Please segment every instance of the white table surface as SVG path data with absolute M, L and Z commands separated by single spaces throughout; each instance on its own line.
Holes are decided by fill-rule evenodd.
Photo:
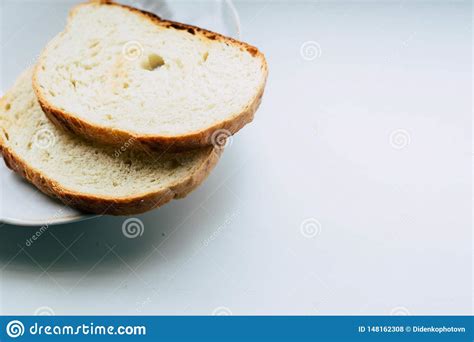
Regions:
M 472 306 L 472 94 L 472 11 L 470 2 L 397 1 L 380 3 L 307 1 L 255 2 L 236 2 L 242 21 L 242 37 L 266 53 L 271 73 L 264 100 L 254 122 L 239 133 L 208 180 L 191 196 L 139 217 L 144 225 L 144 235 L 130 240 L 122 234 L 123 218 L 104 217 L 67 225 L 51 227 L 29 248 L 24 243 L 38 228 L 0 226 L 0 314 L 189 314 L 416 314 L 472 314 Z M 300 48 L 316 46 L 316 58 L 304 54 Z

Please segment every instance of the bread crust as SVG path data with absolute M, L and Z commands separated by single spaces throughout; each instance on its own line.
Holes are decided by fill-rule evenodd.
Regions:
M 219 130 L 225 130 L 233 135 L 253 120 L 255 114 L 262 100 L 268 75 L 268 66 L 264 55 L 255 47 L 243 42 L 197 27 L 172 21 L 164 20 L 152 13 L 110 1 L 102 0 L 94 1 L 100 5 L 115 6 L 120 7 L 137 14 L 157 25 L 178 30 L 185 30 L 192 34 L 198 34 L 208 39 L 234 45 L 246 50 L 253 56 L 261 60 L 264 79 L 258 91 L 254 97 L 247 105 L 242 112 L 235 115 L 231 118 L 220 122 L 203 130 L 176 136 L 148 135 L 141 135 L 119 129 L 102 126 L 95 124 L 64 111 L 49 103 L 43 95 L 36 76 L 41 65 L 41 58 L 36 67 L 33 76 L 33 87 L 40 105 L 47 116 L 54 124 L 90 140 L 109 145 L 121 145 L 131 140 L 135 141 L 134 148 L 153 150 L 166 150 L 172 152 L 182 151 L 212 145 L 212 134 Z M 69 15 L 73 16 L 78 7 L 90 4 L 86 3 L 76 6 Z
M 183 198 L 201 184 L 217 163 L 220 157 L 221 151 L 217 149 L 212 149 L 204 162 L 196 169 L 194 173 L 180 182 L 160 191 L 145 193 L 134 196 L 117 198 L 96 196 L 82 193 L 66 188 L 59 183 L 47 177 L 27 163 L 10 148 L 6 144 L 0 137 L 0 152 L 3 156 L 6 165 L 12 170 L 34 185 L 45 194 L 58 199 L 66 205 L 73 207 L 85 212 L 120 216 L 125 215 L 133 215 L 143 213 L 152 209 L 157 208 L 175 199 Z

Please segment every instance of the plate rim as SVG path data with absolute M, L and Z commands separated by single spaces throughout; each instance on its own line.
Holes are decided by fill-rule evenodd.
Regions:
M 79 214 L 74 214 L 60 217 L 56 218 L 52 218 L 47 221 L 39 220 L 35 220 L 21 219 L 9 217 L 0 217 L 0 228 L 4 225 L 10 225 L 26 227 L 30 227 L 49 226 L 65 224 L 78 222 L 85 221 L 90 219 L 102 217 L 103 215 L 84 214 L 78 213 Z M 240 16 L 238 11 L 233 0 L 225 0 L 223 1 L 217 1 L 227 5 L 231 12 L 236 30 L 236 36 L 235 38 L 241 40 L 242 36 L 242 29 Z M 3 91 L 0 90 L 0 96 L 3 96 Z
M 77 215 L 70 215 L 48 220 L 47 222 L 40 220 L 30 220 L 5 217 L 0 218 L 0 227 L 4 225 L 9 225 L 25 227 L 39 227 L 46 226 L 46 227 L 64 224 L 79 222 L 87 220 L 104 216 L 104 215 L 75 214 Z

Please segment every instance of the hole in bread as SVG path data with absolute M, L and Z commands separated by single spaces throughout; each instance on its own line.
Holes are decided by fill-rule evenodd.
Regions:
M 50 90 L 49 92 L 52 97 L 56 97 L 56 94 L 52 91 Z
M 129 88 L 129 83 L 125 82 L 124 84 L 123 82 L 123 88 L 125 89 Z
M 206 62 L 209 56 L 209 52 L 206 52 L 204 53 L 202 59 L 203 57 L 203 62 Z
M 30 151 L 32 147 L 32 142 L 29 142 L 27 145 L 27 147 Z
M 164 59 L 160 56 L 156 54 L 152 53 L 153 54 L 148 55 L 142 63 L 142 67 L 146 70 L 152 71 L 160 67 L 162 67 L 165 63 Z
M 5 106 L 5 110 L 8 111 L 11 109 L 11 104 L 9 103 L 8 102 Z
M 4 135 L 7 140 L 9 140 L 9 135 L 7 131 L 3 130 Z

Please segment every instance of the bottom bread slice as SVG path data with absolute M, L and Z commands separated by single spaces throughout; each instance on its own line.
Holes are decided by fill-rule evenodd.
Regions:
M 175 198 L 182 198 L 198 186 L 208 175 L 219 159 L 220 151 L 211 147 L 179 153 L 172 153 L 141 151 L 133 149 L 134 141 L 132 140 L 119 147 L 105 146 L 86 141 L 54 126 L 46 117 L 38 103 L 32 88 L 32 69 L 22 74 L 13 87 L 0 101 L 0 150 L 7 166 L 29 181 L 46 194 L 57 198 L 67 205 L 84 211 L 102 214 L 125 215 L 141 213 L 160 206 Z

